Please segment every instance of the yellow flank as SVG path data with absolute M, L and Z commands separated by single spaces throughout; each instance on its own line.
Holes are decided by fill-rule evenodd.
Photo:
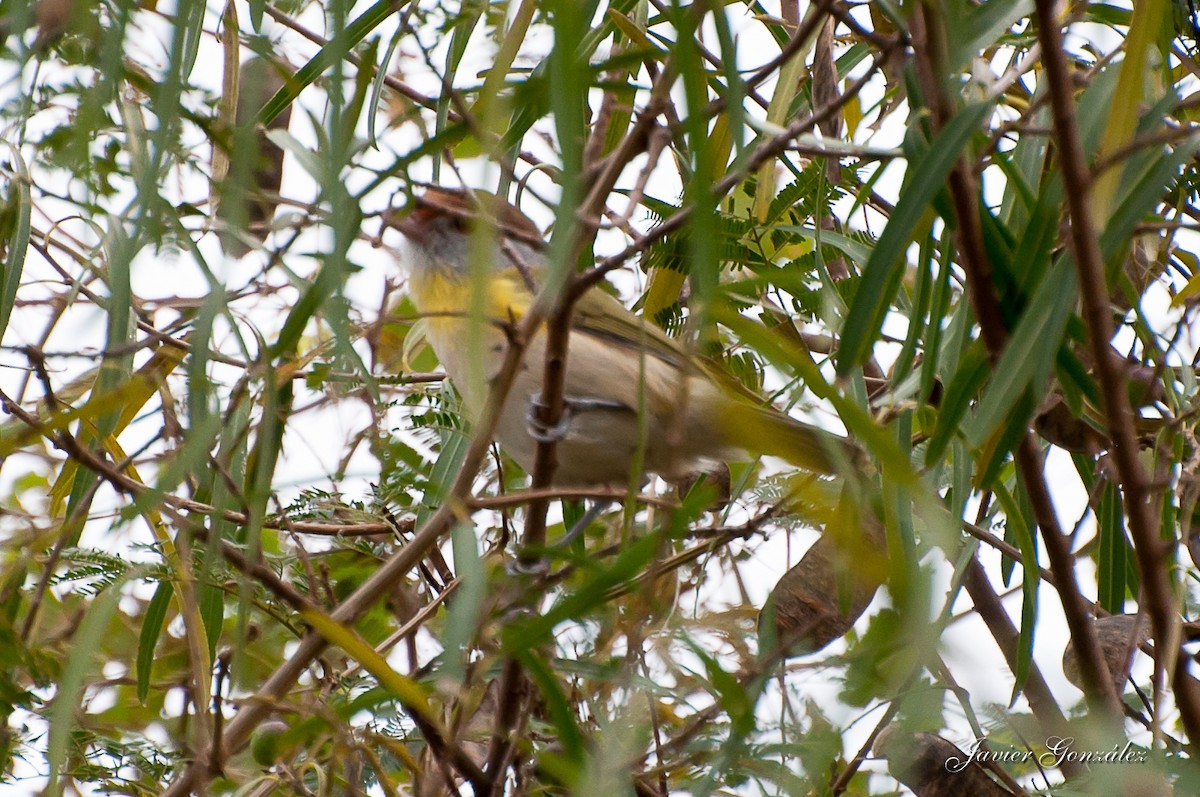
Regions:
M 470 312 L 475 300 L 475 287 L 468 281 L 442 271 L 430 271 L 413 275 L 410 281 L 410 296 L 417 310 L 427 318 L 427 324 L 435 328 L 458 327 Z M 484 318 L 500 324 L 520 320 L 532 304 L 533 297 L 517 272 L 509 271 L 490 277 L 483 309 Z

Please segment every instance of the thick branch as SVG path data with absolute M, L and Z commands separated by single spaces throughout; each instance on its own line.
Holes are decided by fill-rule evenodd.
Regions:
M 1081 593 L 1075 576 L 1074 559 L 1058 523 L 1044 478 L 1040 455 L 1031 432 L 1027 432 L 1016 453 L 1016 460 L 1049 556 L 1056 586 L 1072 638 L 1086 659 L 1084 680 L 1089 701 L 1103 710 L 1113 722 L 1118 722 L 1121 715 L 1119 699 L 1103 666 L 1103 660 L 1091 620 L 1089 603 Z M 993 286 L 992 269 L 983 238 L 978 205 L 978 183 L 969 160 L 964 155 L 950 174 L 948 184 L 955 211 L 956 235 L 961 264 L 967 275 L 968 291 L 989 357 L 994 363 L 1008 343 L 1008 333 Z M 934 129 L 943 128 L 953 111 L 950 100 L 943 88 L 937 57 L 943 52 L 945 31 L 924 5 L 914 17 L 912 31 L 918 78 L 931 111 Z
M 1106 425 L 1113 443 L 1112 454 L 1125 501 L 1126 513 L 1141 577 L 1141 587 L 1158 652 L 1166 651 L 1174 635 L 1175 618 L 1174 599 L 1167 572 L 1170 548 L 1158 535 L 1158 524 L 1149 501 L 1146 478 L 1138 458 L 1138 445 L 1134 427 L 1134 414 L 1128 398 L 1124 369 L 1110 345 L 1113 334 L 1104 264 L 1092 210 L 1092 181 L 1082 148 L 1075 112 L 1072 84 L 1054 0 L 1037 0 L 1038 37 L 1043 49 L 1043 57 L 1070 224 L 1070 245 L 1076 266 L 1083 313 L 1095 361 Z M 1175 698 L 1191 741 L 1200 736 L 1200 686 L 1188 671 L 1189 655 L 1176 653 L 1173 677 Z M 1095 653 L 1090 649 L 1080 655 L 1090 657 Z

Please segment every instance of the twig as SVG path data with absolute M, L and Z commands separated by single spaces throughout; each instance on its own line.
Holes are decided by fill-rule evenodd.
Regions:
M 1016 671 L 1019 658 L 1019 633 L 988 580 L 986 571 L 976 556 L 972 556 L 964 575 L 963 584 L 975 607 L 976 611 L 991 633 L 1012 671 Z M 1044 728 L 1051 733 L 1061 732 L 1066 734 L 1067 721 L 1035 662 L 1031 661 L 1026 679 L 1022 689 L 1033 713 Z M 1074 762 L 1064 759 L 1059 767 L 1069 778 L 1079 773 L 1079 768 Z
M 1089 701 L 1104 710 L 1110 722 L 1118 722 L 1121 715 L 1119 700 L 1106 673 L 1091 619 L 1088 602 L 1082 596 L 1075 575 L 1074 559 L 1059 525 L 1045 481 L 1040 455 L 1032 431 L 1027 431 L 1016 451 L 1015 457 L 1049 556 L 1067 623 L 1080 654 Z M 994 288 L 991 264 L 984 241 L 978 206 L 979 193 L 977 179 L 966 156 L 962 156 L 950 174 L 948 182 L 957 222 L 957 235 L 962 265 L 968 277 L 970 301 L 978 319 L 985 348 L 994 363 L 1008 343 L 1008 333 Z M 935 130 L 943 128 L 953 111 L 938 76 L 945 34 L 939 18 L 922 6 L 913 19 L 912 31 L 918 78 L 931 110 Z
M 1145 475 L 1138 459 L 1138 447 L 1124 369 L 1110 346 L 1113 333 L 1106 288 L 1105 270 L 1092 211 L 1092 181 L 1081 145 L 1070 77 L 1054 0 L 1037 0 L 1038 35 L 1042 48 L 1055 132 L 1060 155 L 1073 258 L 1076 266 L 1083 313 L 1095 361 L 1106 425 L 1113 443 L 1112 453 L 1124 497 L 1127 519 L 1141 576 L 1141 586 L 1156 642 L 1156 659 L 1169 651 L 1174 660 L 1174 696 L 1192 746 L 1200 735 L 1200 686 L 1188 671 L 1189 656 L 1178 651 L 1173 594 L 1165 574 L 1171 548 L 1160 538 L 1148 498 Z M 1081 665 L 1096 655 L 1095 666 L 1082 670 L 1086 682 L 1102 675 L 1103 657 L 1095 645 L 1080 649 L 1076 640 Z M 1103 679 L 1111 689 L 1111 678 Z
M 544 314 L 535 306 L 526 316 L 507 352 L 491 388 L 490 395 L 459 469 L 443 503 L 405 546 L 390 557 L 357 589 L 346 598 L 330 616 L 339 623 L 351 624 L 394 588 L 395 582 L 409 572 L 441 538 L 457 517 L 462 499 L 469 494 L 475 476 L 487 453 L 504 401 L 520 365 L 526 342 L 541 322 Z M 309 664 L 325 647 L 325 641 L 317 635 L 309 634 L 302 639 L 290 658 L 276 669 L 260 688 L 258 695 L 261 699 L 248 702 L 225 728 L 226 755 L 232 754 L 245 745 L 254 729 L 268 716 L 271 703 L 286 693 Z M 199 773 L 193 763 L 164 792 L 163 797 L 186 797 Z

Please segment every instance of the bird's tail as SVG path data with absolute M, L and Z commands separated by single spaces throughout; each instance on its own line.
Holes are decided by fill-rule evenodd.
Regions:
M 800 468 L 819 474 L 832 475 L 864 470 L 869 467 L 869 461 L 864 451 L 850 439 L 795 419 L 772 408 L 737 401 L 728 414 L 730 442 L 751 453 L 779 457 Z

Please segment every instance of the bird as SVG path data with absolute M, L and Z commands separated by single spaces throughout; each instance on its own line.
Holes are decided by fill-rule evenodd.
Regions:
M 813 474 L 834 476 L 847 468 L 862 467 L 864 452 L 848 438 L 791 417 L 763 401 L 714 363 L 693 354 L 683 343 L 625 307 L 619 300 L 595 285 L 580 295 L 570 316 L 561 421 L 553 430 L 541 427 L 534 411 L 541 400 L 547 334 L 544 322 L 529 338 L 523 358 L 500 412 L 494 437 L 504 451 L 527 472 L 532 473 L 540 440 L 555 440 L 557 465 L 551 482 L 557 487 L 624 486 L 648 473 L 676 481 L 717 462 L 745 461 L 756 455 L 777 456 Z M 481 417 L 490 386 L 501 368 L 513 329 L 533 307 L 547 264 L 547 245 L 541 230 L 526 214 L 502 198 L 478 190 L 432 187 L 417 197 L 391 222 L 407 239 L 408 295 L 425 326 L 425 337 L 462 400 L 468 419 Z M 482 225 L 492 226 L 490 233 L 475 235 Z

